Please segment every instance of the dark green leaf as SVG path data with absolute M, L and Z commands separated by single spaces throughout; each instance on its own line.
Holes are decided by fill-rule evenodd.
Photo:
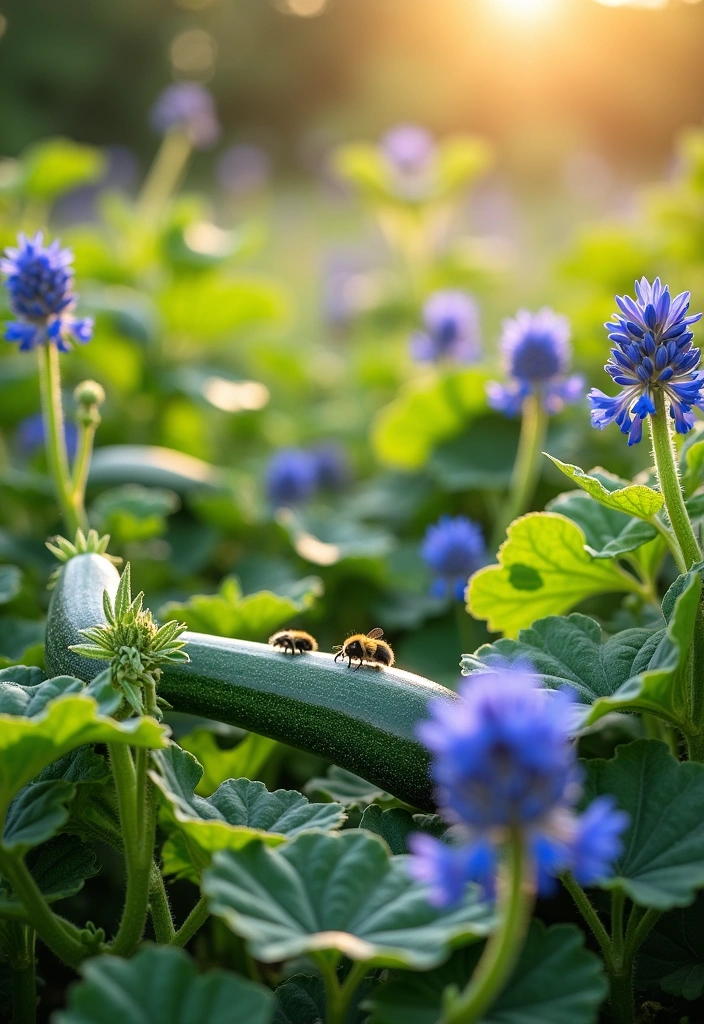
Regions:
M 695 902 L 690 907 L 674 909 L 661 917 L 641 948 L 638 960 L 638 974 L 644 988 L 659 984 L 664 992 L 690 1000 L 699 999 L 704 993 L 704 895 L 700 893 Z
M 325 777 L 314 777 L 307 782 L 304 788 L 307 795 L 318 797 L 337 803 L 348 809 L 357 807 L 362 808 L 372 803 L 378 802 L 383 803 L 394 802 L 395 798 L 354 774 L 336 766 L 331 766 Z
M 4 616 L 0 621 L 0 668 L 17 664 L 43 666 L 43 646 L 45 627 L 44 621 L 22 619 L 11 616 Z
M 449 491 L 458 491 L 488 489 L 503 489 L 510 482 L 518 444 L 519 427 L 516 422 L 501 416 L 479 416 L 466 433 L 438 447 L 434 452 L 428 466 L 429 471 L 443 488 Z
M 91 511 L 91 520 L 95 515 L 100 534 L 109 534 L 117 544 L 146 540 L 163 535 L 167 528 L 166 517 L 177 511 L 180 505 L 180 499 L 174 491 L 155 487 L 146 487 L 135 483 L 108 490 L 99 495 L 94 502 Z
M 9 805 L 2 840 L 2 845 L 20 857 L 28 850 L 41 844 L 54 836 L 58 830 L 64 826 L 69 816 L 69 805 L 75 794 L 75 786 L 62 780 L 32 783 L 22 788 Z
M 276 1004 L 273 1024 L 322 1024 L 326 1019 L 326 997 L 325 988 L 321 978 L 317 976 L 295 975 L 275 990 Z M 373 978 L 366 978 L 356 990 L 344 1019 L 344 1024 L 360 1024 L 367 1019 L 367 1013 L 359 1008 L 376 982 Z
M 400 966 L 428 969 L 447 958 L 451 945 L 487 934 L 492 925 L 492 909 L 478 901 L 476 892 L 469 892 L 458 909 L 440 910 L 429 905 L 425 888 L 410 880 L 405 857 L 390 858 L 386 845 L 365 832 L 354 830 L 337 834 L 305 833 L 281 847 L 271 848 L 260 842 L 252 842 L 236 853 L 218 853 L 204 879 L 203 889 L 215 914 L 223 918 L 231 929 L 246 939 L 254 957 L 267 962 L 278 962 L 310 953 L 336 953 L 377 966 Z
M 342 518 L 339 513 L 330 509 L 313 512 L 304 512 L 282 507 L 277 513 L 277 520 L 288 534 L 296 552 L 303 559 L 315 565 L 326 566 L 334 565 L 346 559 L 377 559 L 389 554 L 395 544 L 393 538 L 387 530 L 355 520 Z
M 96 874 L 99 870 L 94 851 L 76 836 L 62 834 L 28 853 L 26 857 L 26 863 L 44 898 L 50 903 L 72 896 L 81 890 L 86 879 Z M 23 917 L 24 913 L 21 903 L 15 897 L 11 885 L 0 877 L 0 916 Z
M 2 565 L 0 568 L 0 604 L 4 604 L 14 599 L 20 591 L 22 580 L 22 572 L 19 567 L 12 565 Z
M 222 970 L 210 970 L 199 976 L 195 963 L 181 949 L 146 946 L 130 960 L 105 955 L 88 961 L 80 967 L 83 980 L 70 988 L 67 1009 L 54 1015 L 54 1024 L 146 1024 L 232 1024 L 235 1020 L 244 1024 L 269 1024 L 273 1011 L 273 995 L 264 987 Z
M 448 826 L 438 815 L 420 814 L 413 814 L 402 808 L 383 809 L 375 804 L 365 808 L 359 827 L 382 837 L 393 855 L 408 853 L 408 838 L 412 833 L 423 832 L 440 838 L 446 833 Z
M 657 537 L 657 529 L 649 523 L 604 506 L 583 492 L 576 491 L 562 494 L 547 504 L 547 509 L 566 516 L 581 527 L 586 537 L 586 549 L 592 557 L 600 559 L 620 557 L 637 549 Z

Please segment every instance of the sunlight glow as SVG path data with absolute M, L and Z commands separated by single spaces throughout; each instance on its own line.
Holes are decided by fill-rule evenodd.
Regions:
M 557 10 L 560 0 L 489 0 L 490 5 L 505 18 L 526 24 L 545 21 Z

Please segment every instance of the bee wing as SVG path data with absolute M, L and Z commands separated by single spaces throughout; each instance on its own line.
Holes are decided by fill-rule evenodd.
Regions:
M 377 627 L 367 632 L 367 637 L 371 639 L 380 639 L 384 634 L 384 630 L 378 627 Z

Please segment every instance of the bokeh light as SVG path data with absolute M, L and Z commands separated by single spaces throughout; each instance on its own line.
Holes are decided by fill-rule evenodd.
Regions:
M 276 4 L 277 8 L 285 13 L 295 15 L 301 17 L 315 17 L 323 13 L 327 5 L 327 0 L 279 0 Z
M 213 70 L 217 54 L 217 45 L 212 35 L 206 31 L 198 28 L 193 28 L 185 31 L 176 36 L 171 44 L 170 53 L 171 62 L 175 70 L 180 73 L 202 77 L 208 76 Z
M 489 0 L 490 5 L 494 8 L 497 13 L 507 19 L 519 22 L 523 24 L 528 23 L 542 22 L 550 18 L 559 9 L 559 0 Z

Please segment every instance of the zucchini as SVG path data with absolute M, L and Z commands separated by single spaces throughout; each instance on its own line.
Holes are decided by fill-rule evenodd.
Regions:
M 434 805 L 428 753 L 416 738 L 416 725 L 426 717 L 429 699 L 459 700 L 454 692 L 421 677 L 394 669 L 363 668 L 357 672 L 335 662 L 329 653 L 306 654 L 295 658 L 275 651 L 269 645 L 222 638 L 200 633 L 185 633 L 190 663 L 166 666 L 158 691 L 176 710 L 235 725 L 321 756 L 355 773 L 417 808 L 432 810 Z M 68 650 L 68 646 L 80 642 L 79 630 L 105 621 L 101 598 L 105 589 L 114 597 L 119 578 L 116 568 L 100 555 L 85 554 L 74 557 L 63 567 L 52 596 L 47 625 L 46 664 L 51 674 L 70 674 L 88 681 L 106 666 L 103 662 L 86 659 Z

